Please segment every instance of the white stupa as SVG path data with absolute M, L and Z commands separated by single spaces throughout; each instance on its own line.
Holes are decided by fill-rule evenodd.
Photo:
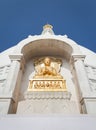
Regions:
M 5 129 L 4 122 L 7 122 L 8 120 L 10 125 L 11 120 L 15 125 L 20 121 L 24 123 L 21 127 L 21 129 L 28 129 L 30 130 L 29 126 L 36 130 L 41 129 L 47 130 L 48 129 L 54 129 L 59 128 L 60 130 L 64 128 L 70 130 L 71 126 L 66 124 L 73 122 L 73 127 L 79 130 L 80 127 L 83 122 L 82 117 L 87 118 L 83 126 L 82 124 L 82 130 L 86 128 L 89 130 L 90 124 L 92 128 L 96 128 L 96 118 L 90 117 L 90 114 L 95 115 L 96 113 L 96 54 L 90 50 L 77 44 L 76 42 L 69 38 L 65 35 L 55 35 L 53 28 L 51 25 L 48 24 L 43 27 L 43 32 L 39 35 L 31 35 L 27 38 L 21 41 L 16 45 L 0 53 L 0 112 L 1 116 L 2 124 L 0 128 Z M 58 71 L 62 77 L 62 79 L 49 76 L 48 80 L 47 78 L 49 74 L 46 69 L 46 73 L 42 73 L 42 76 L 36 79 L 36 71 L 39 71 L 40 67 L 44 67 L 43 61 L 44 57 L 48 57 L 52 60 L 52 64 Z M 57 83 L 59 82 L 61 87 L 57 90 L 56 86 L 50 89 L 50 83 Z M 35 88 L 36 84 L 43 83 L 48 84 L 47 89 L 41 86 Z M 63 83 L 62 85 L 63 80 L 66 84 L 66 89 L 62 89 Z M 14 125 L 10 126 L 7 124 L 8 127 L 15 130 Z M 26 127 L 25 126 L 26 119 L 30 124 Z M 14 114 L 16 123 L 14 121 L 14 117 L 7 114 Z M 66 115 L 68 120 L 66 120 L 64 115 Z M 86 121 L 91 123 L 86 125 Z M 77 126 L 75 127 L 76 124 L 75 121 L 77 121 Z M 8 117 L 4 118 L 6 114 Z M 77 118 L 73 116 L 78 115 Z M 24 118 L 22 120 L 22 114 Z M 30 86 L 30 91 L 28 90 Z M 42 126 L 42 121 L 44 123 Z M 16 116 L 19 115 L 19 118 Z M 26 117 L 27 114 L 27 119 Z M 9 119 L 10 116 L 10 120 Z M 74 121 L 73 120 L 74 117 Z

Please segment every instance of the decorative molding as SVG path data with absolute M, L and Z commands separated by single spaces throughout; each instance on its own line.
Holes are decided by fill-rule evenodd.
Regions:
M 23 55 L 24 54 L 12 54 L 10 56 L 9 54 L 9 58 L 11 59 L 11 61 L 17 60 L 15 61 L 20 61 L 22 59 Z
M 71 98 L 71 93 L 70 92 L 56 91 L 52 92 L 54 91 L 46 92 L 48 91 L 33 91 L 29 92 L 31 91 L 27 92 L 29 91 L 26 92 L 24 97 L 26 98 L 24 99 L 61 99 L 70 100 Z
M 77 54 L 72 54 L 71 58 L 70 62 L 71 60 L 71 63 L 73 63 L 77 61 L 78 60 L 82 60 L 83 62 L 86 56 L 84 55 L 77 55 L 79 54 L 75 55 Z
M 25 64 L 25 60 L 23 56 L 23 54 L 11 54 L 13 55 L 9 55 L 9 57 L 11 60 L 12 61 L 19 61 L 21 65 L 20 68 L 20 70 L 21 68 L 24 73 Z

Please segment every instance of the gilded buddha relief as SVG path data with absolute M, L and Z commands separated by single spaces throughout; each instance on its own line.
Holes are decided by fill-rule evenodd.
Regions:
M 58 59 L 51 57 L 44 57 L 42 58 L 36 59 L 34 60 L 35 72 L 35 76 L 34 74 L 33 78 L 30 79 L 28 89 L 30 91 L 34 90 L 35 91 L 39 90 L 42 91 L 49 91 L 53 90 L 51 91 L 57 90 L 55 91 L 60 90 L 66 90 L 66 85 L 65 81 L 66 82 L 63 78 L 60 73 L 60 67 L 62 63 L 60 59 Z
M 61 61 L 59 60 L 54 59 L 56 58 L 52 58 L 52 59 L 48 57 L 43 58 L 45 59 L 40 59 L 39 61 L 35 62 L 35 68 L 36 72 L 35 76 L 51 77 L 60 76 L 59 71 L 60 71 Z

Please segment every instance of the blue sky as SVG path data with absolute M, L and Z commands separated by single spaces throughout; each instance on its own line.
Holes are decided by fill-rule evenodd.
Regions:
M 96 0 L 0 0 L 0 52 L 17 44 L 17 43 L 25 38 L 29 35 L 39 35 L 42 31 L 42 27 L 47 23 L 52 24 L 54 28 L 53 29 L 56 35 L 62 34 L 61 35 L 67 34 L 69 38 L 70 38 L 77 42 L 79 44 L 83 46 L 88 48 L 93 51 L 96 52 Z

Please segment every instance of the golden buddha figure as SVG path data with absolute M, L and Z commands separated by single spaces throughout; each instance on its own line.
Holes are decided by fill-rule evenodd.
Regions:
M 57 75 L 57 73 L 55 69 L 56 68 L 51 67 L 51 59 L 48 57 L 47 56 L 44 60 L 44 64 L 45 66 L 41 68 L 40 72 L 39 70 L 39 75 L 46 76 L 46 75 L 55 76 Z
M 44 65 L 45 66 L 41 67 L 40 68 L 36 75 L 34 76 L 42 76 L 46 77 L 55 76 L 61 76 L 57 71 L 54 66 L 53 68 L 51 65 L 51 59 L 48 57 L 47 56 L 44 60 Z

